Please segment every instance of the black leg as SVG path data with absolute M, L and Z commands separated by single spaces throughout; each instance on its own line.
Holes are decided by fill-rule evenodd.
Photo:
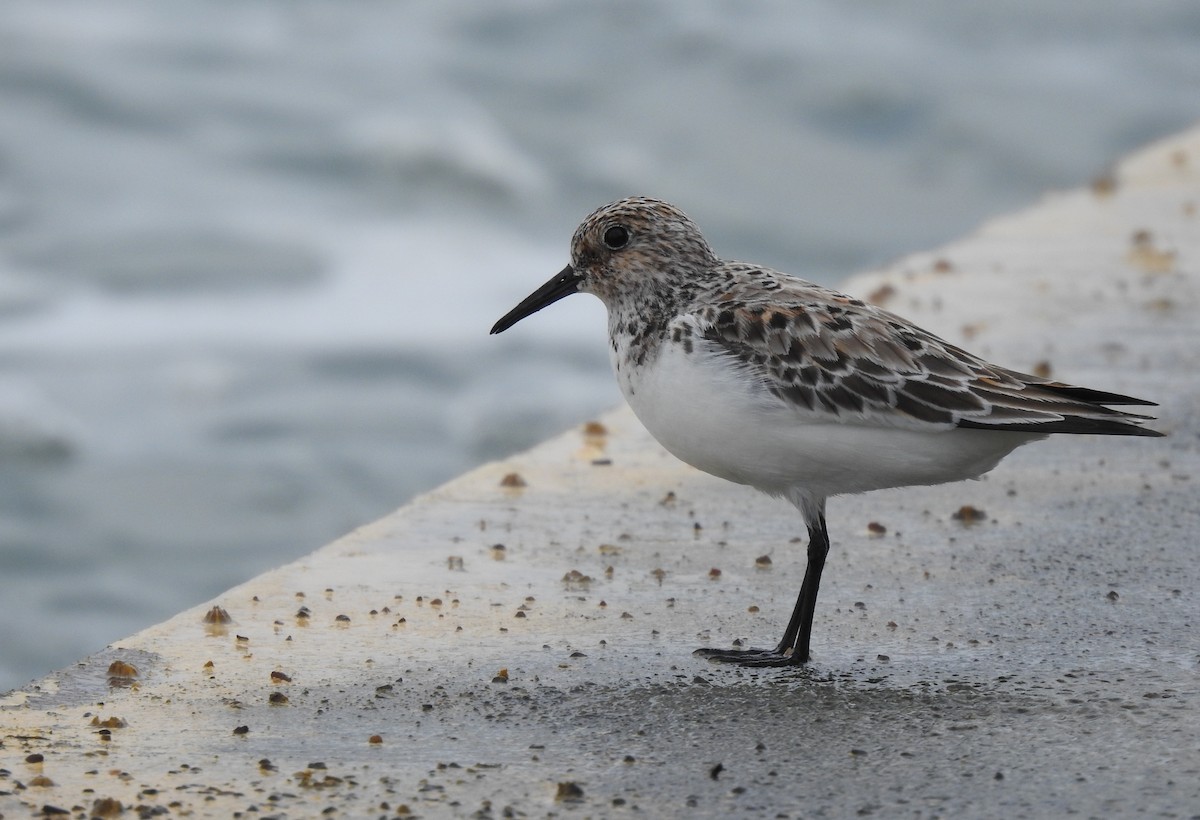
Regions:
M 708 648 L 697 649 L 694 654 L 716 661 L 749 666 L 779 666 L 804 664 L 809 660 L 811 631 L 821 576 L 830 545 L 823 510 L 809 526 L 808 562 L 800 593 L 782 639 L 774 650 L 757 649 L 731 650 Z
M 812 623 L 823 569 L 830 546 L 825 519 L 823 513 L 809 529 L 808 562 L 800 593 L 782 640 L 776 651 L 782 653 L 791 648 L 791 656 L 797 664 L 809 661 Z

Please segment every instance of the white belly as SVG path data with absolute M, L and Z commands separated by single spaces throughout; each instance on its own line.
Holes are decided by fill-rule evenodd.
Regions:
M 797 494 L 818 500 L 834 495 L 900 486 L 934 484 L 977 477 L 988 471 L 1017 446 L 1043 436 L 956 428 L 919 430 L 861 420 L 845 422 L 788 405 L 753 383 L 752 377 L 730 365 L 731 360 L 700 348 L 688 355 L 679 345 L 666 344 L 651 366 L 635 372 L 624 366 L 616 369 L 622 391 L 638 418 L 665 448 L 680 459 L 710 474 L 796 500 Z

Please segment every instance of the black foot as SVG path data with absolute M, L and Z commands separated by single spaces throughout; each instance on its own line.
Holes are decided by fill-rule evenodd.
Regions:
M 789 653 L 782 652 L 777 649 L 747 649 L 741 650 L 731 649 L 701 648 L 692 652 L 696 656 L 703 657 L 713 661 L 751 667 L 773 667 L 796 666 L 804 664 L 808 659 L 801 659 Z

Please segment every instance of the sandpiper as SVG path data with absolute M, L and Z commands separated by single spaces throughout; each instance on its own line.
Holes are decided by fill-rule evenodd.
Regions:
M 626 400 L 645 427 L 672 454 L 707 473 L 789 500 L 801 513 L 808 529 L 808 564 L 796 604 L 779 644 L 772 649 L 699 649 L 697 653 L 714 660 L 757 666 L 800 664 L 809 660 L 811 628 L 822 570 L 830 546 L 824 513 L 827 497 L 907 485 L 929 485 L 980 477 L 1018 446 L 1055 433 L 1142 436 L 1163 435 L 1142 425 L 1149 417 L 1112 409 L 1108 405 L 1155 405 L 1137 398 L 1072 385 L 999 367 L 948 343 L 900 317 L 854 297 L 757 265 L 720 260 L 691 219 L 668 202 L 633 196 L 602 207 L 584 219 L 573 235 L 569 265 L 494 324 L 493 335 L 572 293 L 597 295 L 607 307 L 612 366 Z

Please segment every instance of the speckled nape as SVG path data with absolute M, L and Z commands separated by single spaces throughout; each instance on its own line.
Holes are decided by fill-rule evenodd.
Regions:
M 804 516 L 810 535 L 808 566 L 797 602 L 780 644 L 772 650 L 703 650 L 706 658 L 752 665 L 800 664 L 808 660 L 812 617 L 828 544 L 824 510 L 827 497 L 890 487 L 941 483 L 979 477 L 1018 446 L 1053 433 L 1160 436 L 1142 425 L 1149 417 L 1114 409 L 1108 405 L 1152 405 L 1149 401 L 1075 386 L 1002 368 L 948 343 L 900 317 L 845 294 L 761 266 L 720 260 L 692 221 L 680 209 L 659 200 L 635 196 L 606 205 L 586 217 L 573 235 L 570 264 L 494 325 L 494 334 L 573 292 L 593 293 L 606 304 L 613 365 L 621 389 L 640 420 L 667 450 L 703 471 L 789 499 Z

